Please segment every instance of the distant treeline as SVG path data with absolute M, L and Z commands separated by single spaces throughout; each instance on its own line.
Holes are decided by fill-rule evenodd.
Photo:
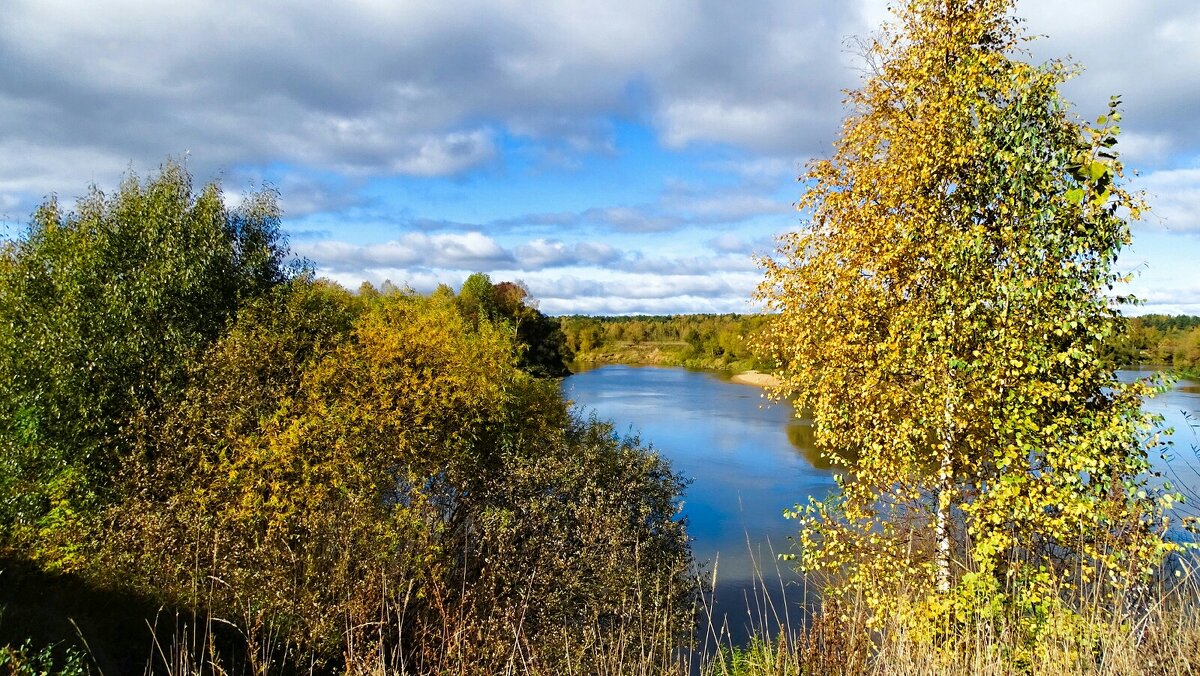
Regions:
M 590 316 L 564 316 L 559 319 L 566 346 L 580 362 L 627 362 L 728 369 L 770 368 L 770 364 L 754 353 L 749 338 L 766 325 L 770 318 L 766 315 L 708 314 L 691 315 L 594 317 Z
M 1152 314 L 1130 318 L 1126 331 L 1110 342 L 1113 358 L 1120 365 L 1148 364 L 1165 367 L 1169 369 L 1194 375 L 1200 373 L 1200 316 Z
M 563 316 L 558 319 L 564 344 L 554 348 L 582 362 L 650 363 L 726 369 L 772 369 L 775 365 L 753 350 L 751 337 L 771 320 L 769 315 L 697 314 L 660 316 Z M 1195 375 L 1200 371 L 1200 316 L 1154 314 L 1129 318 L 1126 330 L 1109 341 L 1108 346 L 1113 361 L 1119 366 L 1146 364 Z

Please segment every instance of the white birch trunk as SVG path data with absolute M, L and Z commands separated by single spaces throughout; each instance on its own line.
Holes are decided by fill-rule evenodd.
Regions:
M 936 590 L 944 595 L 950 591 L 951 581 L 951 549 L 950 510 L 952 501 L 953 479 L 954 415 L 953 373 L 948 367 L 945 398 L 942 442 L 942 453 L 938 474 L 938 485 L 936 525 Z

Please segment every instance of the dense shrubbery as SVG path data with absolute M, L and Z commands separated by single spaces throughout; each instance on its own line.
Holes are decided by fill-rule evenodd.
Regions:
M 0 533 L 6 542 L 19 543 L 51 565 L 75 566 L 74 551 L 87 518 L 112 499 L 113 477 L 136 419 L 154 413 L 186 385 L 188 364 L 221 332 L 240 304 L 263 294 L 289 276 L 273 193 L 254 194 L 237 210 L 226 209 L 214 184 L 193 195 L 189 175 L 172 163 L 145 184 L 132 177 L 111 197 L 93 190 L 68 214 L 52 198 L 37 211 L 25 236 L 0 248 Z
M 289 273 L 270 194 L 256 197 L 240 212 L 225 211 L 214 185 L 193 196 L 186 172 L 171 164 L 144 186 L 130 179 L 112 199 L 95 192 L 75 214 L 61 215 L 53 201 L 41 210 L 25 238 L 6 244 L 1 266 L 0 522 L 5 550 L 53 569 L 74 570 L 99 584 L 124 584 L 153 599 L 233 624 L 247 640 L 251 668 L 280 658 L 294 665 L 376 664 L 417 670 L 491 673 L 506 667 L 554 673 L 565 658 L 584 670 L 617 631 L 637 631 L 646 663 L 668 664 L 691 628 L 692 586 L 687 535 L 676 515 L 681 483 L 663 461 L 602 423 L 572 414 L 554 381 L 535 377 L 563 372 L 556 323 L 526 306 L 521 288 L 478 279 L 460 294 L 365 290 L 357 295 L 306 274 Z

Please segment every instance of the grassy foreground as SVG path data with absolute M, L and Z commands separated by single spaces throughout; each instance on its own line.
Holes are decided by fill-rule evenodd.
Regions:
M 537 650 L 520 631 L 512 638 L 512 654 L 486 671 L 469 662 L 414 663 L 387 641 L 347 646 L 340 674 L 595 674 L 753 676 L 862 674 L 883 676 L 917 674 L 973 675 L 1038 674 L 1119 675 L 1200 673 L 1200 569 L 1177 561 L 1167 577 L 1135 607 L 1116 615 L 1099 603 L 1071 615 L 1050 615 L 1045 620 L 1053 629 L 1036 646 L 1019 642 L 996 622 L 948 619 L 934 633 L 938 640 L 897 620 L 868 628 L 866 607 L 853 602 L 820 610 L 803 600 L 809 591 L 787 586 L 787 608 L 762 591 L 770 584 L 761 577 L 743 615 L 754 627 L 748 645 L 733 645 L 726 620 L 717 620 L 707 594 L 697 608 L 697 627 L 690 644 L 680 644 L 672 656 L 645 649 L 668 618 L 650 616 L 633 606 L 623 622 L 593 627 L 590 643 L 571 646 L 577 654 L 552 667 L 536 660 Z M 330 673 L 325 669 L 287 662 L 288 647 L 271 636 L 247 636 L 216 615 L 201 616 L 157 606 L 128 593 L 98 589 L 70 575 L 49 575 L 13 559 L 4 559 L 0 603 L 0 674 L 90 674 L 155 673 L 178 675 Z M 807 613 L 800 627 L 769 634 L 767 628 L 780 626 L 786 614 Z M 444 619 L 451 636 L 456 618 L 451 612 Z M 383 616 L 396 609 L 379 609 Z

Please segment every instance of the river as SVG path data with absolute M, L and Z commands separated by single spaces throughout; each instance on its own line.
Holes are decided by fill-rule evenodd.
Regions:
M 813 449 L 810 429 L 797 420 L 790 404 L 765 401 L 758 388 L 732 383 L 725 374 L 687 369 L 610 365 L 580 372 L 564 380 L 564 393 L 580 407 L 614 423 L 617 433 L 635 435 L 671 461 L 676 471 L 692 481 L 684 496 L 683 514 L 687 517 L 696 560 L 708 563 L 707 574 L 717 571 L 717 602 L 743 615 L 742 621 L 730 616 L 731 631 L 736 635 L 769 611 L 752 601 L 750 611 L 757 619 L 745 618 L 747 596 L 753 596 L 757 569 L 772 590 L 788 584 L 787 602 L 803 602 L 805 593 L 787 564 L 777 564 L 775 554 L 791 551 L 790 539 L 796 532 L 796 523 L 783 518 L 783 511 L 812 497 L 823 498 L 835 488 L 832 471 Z M 1147 409 L 1162 415 L 1176 430 L 1169 464 L 1154 454 L 1155 467 L 1193 494 L 1200 492 L 1200 464 L 1195 453 L 1196 425 L 1200 420 L 1200 383 L 1183 381 L 1172 390 L 1148 402 Z M 1150 371 L 1121 371 L 1121 379 L 1149 376 Z

